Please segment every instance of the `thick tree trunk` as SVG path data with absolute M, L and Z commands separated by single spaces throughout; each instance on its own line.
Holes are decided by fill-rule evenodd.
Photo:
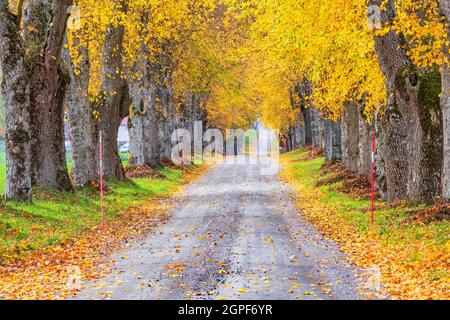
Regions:
M 441 181 L 443 149 L 443 128 L 442 111 L 440 107 L 440 95 L 442 91 L 441 78 L 439 74 L 434 71 L 426 70 L 417 72 L 418 80 L 416 85 L 413 80 L 406 79 L 405 87 L 409 97 L 409 105 L 411 108 L 409 123 L 409 168 L 408 195 L 414 202 L 432 202 L 441 196 Z
M 172 132 L 175 128 L 175 122 L 176 106 L 174 105 L 172 84 L 173 68 L 174 68 L 171 53 L 171 44 L 167 41 L 161 45 L 161 51 L 157 56 L 157 61 L 152 70 L 155 88 L 155 106 L 158 125 L 158 140 L 159 144 L 158 149 L 160 153 L 160 159 L 171 159 L 171 136 Z
M 298 118 L 296 126 L 294 127 L 295 139 L 294 143 L 296 148 L 300 148 L 305 146 L 306 144 L 306 125 L 303 112 L 300 109 L 298 113 Z
M 443 118 L 443 161 L 442 184 L 442 197 L 445 201 L 450 202 L 450 68 L 449 61 L 443 64 L 442 77 L 442 90 L 441 103 Z M 450 1 L 446 0 L 440 0 L 440 6 L 441 10 L 445 16 L 448 24 L 450 22 Z M 450 29 L 447 29 L 448 38 L 450 39 Z M 447 58 L 450 62 L 450 55 L 447 50 Z
M 330 120 L 325 120 L 326 144 L 326 159 L 332 163 L 337 163 L 342 161 L 342 148 L 341 129 L 341 125 L 340 121 L 335 122 Z
M 311 114 L 311 109 L 308 107 L 306 107 L 306 108 L 302 106 L 301 109 L 304 121 L 304 129 L 305 135 L 304 142 L 305 140 L 305 145 L 312 145 L 313 140 L 312 139 L 312 133 Z
M 67 8 L 71 4 L 71 0 L 46 1 L 40 0 L 28 1 L 24 18 L 24 42 L 28 49 L 28 63 L 31 85 L 30 92 L 31 96 L 32 148 L 32 174 L 33 182 L 41 186 L 61 190 L 71 190 L 71 185 L 67 169 L 64 139 L 64 101 L 67 83 L 67 78 L 63 75 L 60 60 L 67 20 Z M 36 42 L 43 45 L 36 47 Z
M 31 138 L 29 109 L 30 105 L 29 92 L 29 85 L 24 57 L 24 50 L 22 46 L 19 32 L 15 23 L 15 19 L 8 9 L 8 1 L 4 0 L 0 0 L 0 65 L 3 72 L 2 91 L 6 107 L 6 175 L 5 198 L 22 201 L 31 201 L 32 196 L 31 173 Z
M 90 181 L 98 179 L 99 175 L 98 140 L 96 121 L 92 113 L 93 109 L 89 99 L 89 71 L 90 67 L 88 53 L 85 47 L 78 48 L 81 60 L 77 66 L 74 66 L 68 50 L 64 49 L 63 54 L 65 65 L 70 77 L 70 83 L 68 91 L 66 95 L 66 102 L 69 130 L 71 138 L 72 152 L 72 161 L 73 165 L 72 178 L 73 185 L 77 187 L 83 187 Z M 79 72 L 75 72 L 76 67 Z
M 442 184 L 442 196 L 445 201 L 450 202 L 450 66 L 447 64 L 445 64 L 442 73 L 442 82 L 443 86 L 442 95 L 442 103 L 443 125 L 443 148 L 444 146 L 443 155 L 443 161 Z
M 292 145 L 292 139 L 291 132 L 291 128 L 289 128 L 288 132 L 286 134 L 286 151 L 289 152 L 293 150 Z
M 414 202 L 433 201 L 440 192 L 440 177 L 442 161 L 442 117 L 439 105 L 440 82 L 435 72 L 428 70 L 417 70 L 412 64 L 404 50 L 405 44 L 403 39 L 392 31 L 381 37 L 375 37 L 375 45 L 381 68 L 386 77 L 386 81 L 388 102 L 383 123 L 383 140 L 386 179 L 387 187 L 387 195 L 389 200 L 401 199 L 407 196 Z M 385 22 L 395 17 L 394 0 L 389 0 L 381 18 Z M 371 0 L 369 4 L 381 5 L 382 0 Z
M 305 145 L 312 145 L 313 143 L 312 112 L 312 104 L 309 98 L 312 92 L 311 85 L 307 78 L 303 78 L 303 81 L 298 81 L 295 87 L 295 91 L 299 99 L 299 105 L 301 113 L 301 117 L 303 121 L 304 125 L 304 141 Z
M 312 143 L 314 147 L 321 148 L 325 148 L 325 132 L 324 121 L 319 110 L 315 107 L 310 107 L 311 128 L 312 136 Z
M 343 162 L 348 170 L 356 172 L 358 171 L 359 145 L 359 116 L 358 105 L 353 102 L 349 102 L 343 107 L 341 123 L 342 139 L 342 154 Z
M 141 90 L 140 86 L 139 88 L 140 83 L 131 85 L 131 90 L 132 104 L 131 109 L 129 133 L 130 145 L 130 153 L 129 164 L 133 166 L 142 166 L 145 164 L 144 147 L 144 128 L 143 124 L 144 110 L 144 101 Z
M 122 77 L 123 64 L 122 60 L 122 56 L 124 33 L 124 27 L 120 25 L 115 27 L 111 25 L 107 27 L 105 43 L 103 49 L 103 71 L 102 92 L 104 95 L 104 102 L 99 108 L 100 117 L 99 124 L 99 128 L 102 132 L 103 142 L 103 159 L 104 173 L 105 177 L 111 178 L 117 180 L 125 180 L 125 175 L 121 160 L 118 151 L 117 139 L 119 127 L 122 121 L 128 114 L 131 103 L 131 99 L 128 90 L 128 84 Z
M 138 97 L 134 88 L 132 93 L 133 101 L 133 115 L 131 119 L 130 131 L 130 145 L 132 157 L 130 163 L 137 166 L 146 165 L 153 167 L 157 167 L 160 163 L 160 158 L 158 132 L 159 125 L 156 113 L 155 102 L 155 90 L 151 84 L 151 78 L 149 82 L 145 83 L 143 88 L 140 89 Z
M 171 159 L 171 120 L 170 118 L 172 114 L 171 105 L 171 96 L 170 89 L 166 87 L 160 87 L 157 96 L 159 97 L 161 105 L 161 111 L 157 113 L 158 121 L 159 150 L 161 159 Z
M 148 89 L 144 92 L 144 108 L 145 112 L 143 118 L 143 127 L 144 151 L 145 163 L 151 167 L 155 167 L 159 166 L 161 162 L 159 146 L 158 131 L 159 124 L 158 123 L 158 119 L 156 107 L 156 91 L 154 83 L 154 79 L 149 80 L 149 85 Z

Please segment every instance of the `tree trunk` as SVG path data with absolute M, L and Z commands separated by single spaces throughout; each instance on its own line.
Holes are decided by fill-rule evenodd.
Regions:
M 133 115 L 131 119 L 130 131 L 130 145 L 132 157 L 130 163 L 137 166 L 144 165 L 144 164 L 153 167 L 157 167 L 160 163 L 160 158 L 158 132 L 158 127 L 159 127 L 155 102 L 155 90 L 152 84 L 153 80 L 147 78 L 148 82 L 144 81 L 143 86 L 139 92 L 139 97 L 133 88 Z
M 303 120 L 304 126 L 304 141 L 305 145 L 312 145 L 313 143 L 312 121 L 312 117 L 311 112 L 312 104 L 309 98 L 312 92 L 311 85 L 307 78 L 303 78 L 303 81 L 298 81 L 295 87 L 295 91 L 299 99 L 300 109 L 302 115 L 301 116 Z
M 59 190 L 71 190 L 71 185 L 67 169 L 64 139 L 64 101 L 67 83 L 67 78 L 63 75 L 60 60 L 67 20 L 67 8 L 72 2 L 68 0 L 49 1 L 36 0 L 27 2 L 26 13 L 24 17 L 24 42 L 28 49 L 28 63 L 31 85 L 30 92 L 31 98 L 31 109 L 30 113 L 31 119 L 32 145 L 31 149 L 32 155 L 32 177 L 35 184 L 49 188 L 55 188 Z
M 131 92 L 132 102 L 130 120 L 129 135 L 130 143 L 130 151 L 131 155 L 129 159 L 129 164 L 135 166 L 142 166 L 145 164 L 144 147 L 144 128 L 143 124 L 144 110 L 144 102 L 141 90 L 141 88 L 139 88 L 139 84 L 135 84 L 131 86 Z
M 306 144 L 306 125 L 303 112 L 300 110 L 298 114 L 298 117 L 297 124 L 294 128 L 295 134 L 295 144 L 296 148 L 300 148 L 305 146 Z
M 383 141 L 383 133 L 384 135 L 382 124 L 379 118 L 378 114 L 375 119 L 375 161 L 375 186 L 377 191 L 382 199 L 387 199 L 387 187 L 385 170 L 384 163 L 385 163 L 383 151 L 383 146 L 381 142 Z
M 329 120 L 325 120 L 326 144 L 326 159 L 332 163 L 337 163 L 342 161 L 342 149 L 341 144 L 342 146 L 341 135 L 341 125 L 340 121 L 336 122 Z
M 161 162 L 160 159 L 159 143 L 158 138 L 158 120 L 156 106 L 156 90 L 152 78 L 152 82 L 149 82 L 149 86 L 145 93 L 144 104 L 144 108 L 145 112 L 143 117 L 144 149 L 145 163 L 150 166 L 153 167 L 159 166 Z
M 107 29 L 105 43 L 103 49 L 103 71 L 102 92 L 104 95 L 104 102 L 99 108 L 100 117 L 99 124 L 99 128 L 102 132 L 103 142 L 103 164 L 105 177 L 111 178 L 117 180 L 125 180 L 125 175 L 121 160 L 118 151 L 117 139 L 119 127 L 122 121 L 128 114 L 131 103 L 131 99 L 128 90 L 128 84 L 122 77 L 123 64 L 122 60 L 122 56 L 124 33 L 124 28 L 122 25 L 116 26 L 109 25 Z
M 442 95 L 442 102 L 443 124 L 443 148 L 444 146 L 443 155 L 443 161 L 442 184 L 442 196 L 445 201 L 450 202 L 450 66 L 447 64 L 445 64 L 442 73 L 442 82 L 443 86 Z
M 439 105 L 439 96 L 441 85 L 436 73 L 430 70 L 419 70 L 413 66 L 404 50 L 406 44 L 403 38 L 391 31 L 385 35 L 375 37 L 375 46 L 381 68 L 386 77 L 386 81 L 388 102 L 383 123 L 383 140 L 386 178 L 388 200 L 400 199 L 407 196 L 414 202 L 431 202 L 439 195 L 442 159 L 442 117 Z M 395 16 L 394 1 L 389 0 L 381 18 L 385 22 L 390 20 Z M 369 4 L 381 5 L 382 0 L 371 0 Z
M 173 74 L 173 64 L 170 50 L 171 44 L 167 42 L 161 46 L 161 53 L 157 55 L 157 60 L 153 74 L 154 75 L 155 93 L 155 101 L 156 115 L 158 122 L 158 127 L 159 145 L 158 149 L 160 153 L 160 159 L 171 159 L 171 135 L 175 125 L 174 117 L 176 113 L 176 108 L 173 101 L 172 76 Z
M 357 173 L 358 169 L 359 145 L 359 116 L 358 105 L 353 102 L 349 102 L 343 107 L 341 123 L 342 139 L 342 153 L 343 163 L 345 164 L 346 168 Z
M 311 109 L 308 107 L 303 107 L 302 105 L 301 110 L 303 116 L 304 122 L 305 139 L 304 137 L 305 143 L 305 145 L 312 145 L 313 140 L 312 137 L 312 133 L 311 114 Z
M 98 140 L 96 121 L 92 113 L 93 109 L 89 99 L 89 82 L 90 68 L 88 52 L 84 46 L 78 49 L 81 60 L 77 66 L 74 66 L 71 58 L 68 49 L 63 50 L 63 56 L 66 68 L 70 77 L 70 83 L 66 98 L 66 102 L 69 130 L 71 138 L 73 171 L 72 169 L 72 181 L 74 186 L 82 188 L 90 181 L 98 179 L 99 175 Z M 75 43 L 77 40 L 76 35 L 74 35 Z M 76 67 L 79 72 L 75 72 Z M 78 42 L 73 45 L 78 45 Z
M 448 62 L 444 62 L 442 73 L 442 88 L 441 105 L 443 117 L 443 161 L 442 184 L 442 197 L 445 202 L 450 202 L 450 66 Z M 440 8 L 446 18 L 448 24 L 450 21 L 450 1 L 446 0 L 440 0 Z M 448 60 L 450 61 L 450 54 L 448 54 L 448 48 L 447 48 L 446 55 Z M 450 29 L 447 29 L 448 38 L 450 39 Z
M 371 129 L 364 114 L 364 110 L 361 108 L 358 112 L 358 128 L 359 132 L 358 135 L 358 147 L 357 170 L 358 174 L 367 178 L 371 178 Z
M 309 107 L 310 109 L 311 126 L 312 138 L 312 143 L 314 147 L 321 148 L 325 148 L 325 134 L 324 121 L 321 115 L 319 110 L 315 107 Z
M 415 202 L 433 202 L 441 196 L 441 181 L 443 149 L 443 124 L 442 111 L 440 105 L 440 95 L 442 91 L 441 76 L 437 72 L 430 70 L 417 71 L 414 77 L 418 77 L 416 85 L 413 80 L 407 79 L 405 85 L 408 95 L 411 109 L 408 115 L 410 116 L 408 127 L 409 131 L 409 160 L 410 166 L 409 170 L 408 193 L 410 199 Z
M 31 172 L 31 142 L 30 119 L 29 109 L 30 105 L 29 92 L 29 85 L 24 57 L 24 50 L 22 46 L 19 32 L 15 23 L 15 19 L 8 9 L 8 1 L 0 0 L 0 65 L 3 72 L 2 90 L 5 101 L 6 109 L 6 175 L 5 198 L 14 200 L 25 201 L 31 201 L 32 197 Z

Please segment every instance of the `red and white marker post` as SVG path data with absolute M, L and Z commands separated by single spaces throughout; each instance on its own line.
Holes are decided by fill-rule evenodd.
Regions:
M 374 225 L 374 221 L 375 201 L 375 132 L 373 128 L 372 130 L 372 143 L 371 162 L 372 179 L 371 188 L 371 222 L 372 226 Z
M 100 185 L 101 197 L 101 215 L 102 221 L 101 228 L 103 229 L 105 225 L 105 221 L 104 200 L 104 190 L 103 169 L 103 154 L 102 135 L 102 131 L 99 131 L 99 159 L 100 157 L 99 164 Z

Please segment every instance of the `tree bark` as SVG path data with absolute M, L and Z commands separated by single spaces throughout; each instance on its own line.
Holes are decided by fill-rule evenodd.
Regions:
M 132 86 L 131 90 L 132 102 L 132 115 L 130 115 L 130 126 L 129 130 L 130 148 L 130 153 L 129 164 L 133 166 L 142 166 L 145 164 L 144 147 L 144 127 L 143 122 L 144 112 L 144 103 L 141 91 L 141 89 L 136 86 Z
M 383 140 L 387 192 L 388 200 L 394 200 L 401 199 L 407 196 L 414 202 L 432 202 L 440 193 L 440 188 L 442 157 L 442 117 L 439 105 L 439 96 L 441 85 L 435 73 L 431 70 L 419 70 L 413 66 L 404 49 L 406 45 L 404 38 L 391 31 L 385 35 L 375 37 L 375 46 L 381 68 L 386 77 L 386 82 L 388 102 L 383 123 Z M 391 20 L 395 15 L 394 0 L 389 0 L 382 14 L 383 23 Z M 369 4 L 381 5 L 382 0 L 370 0 Z
M 294 129 L 295 131 L 295 144 L 296 148 L 300 148 L 305 146 L 306 144 L 306 121 L 304 120 L 304 116 L 303 112 L 300 111 L 298 115 L 298 122 Z
M 442 196 L 444 201 L 450 202 L 450 66 L 446 63 L 443 68 L 442 75 L 442 82 L 443 86 L 442 95 L 442 102 L 443 124 L 443 149 L 443 161 L 442 184 Z
M 160 158 L 158 132 L 159 125 L 158 122 L 156 106 L 156 94 L 153 82 L 153 79 L 149 78 L 148 74 L 142 84 L 138 94 L 135 88 L 132 90 L 133 102 L 133 115 L 131 118 L 130 131 L 130 145 L 132 157 L 129 162 L 136 166 L 147 165 L 153 167 L 160 165 Z
M 350 102 L 345 104 L 342 111 L 341 127 L 342 135 L 342 153 L 343 163 L 345 164 L 346 168 L 357 173 L 358 169 L 359 145 L 359 115 L 358 106 L 355 102 Z
M 70 78 L 69 88 L 66 97 L 66 102 L 69 130 L 71 138 L 73 170 L 72 173 L 72 181 L 74 186 L 82 188 L 90 181 L 98 179 L 99 175 L 98 140 L 96 121 L 92 113 L 93 107 L 90 102 L 89 95 L 89 84 L 90 66 L 87 48 L 83 47 L 78 47 L 79 53 L 81 60 L 78 66 L 74 66 L 71 58 L 68 49 L 63 50 L 63 59 Z M 75 42 L 77 42 L 76 35 L 74 35 Z M 79 72 L 75 72 L 76 67 Z
M 313 136 L 312 129 L 312 123 L 311 110 L 312 104 L 308 97 L 311 95 L 311 83 L 304 77 L 302 81 L 298 81 L 294 89 L 299 99 L 299 106 L 301 113 L 301 118 L 303 119 L 304 127 L 304 145 L 312 145 L 313 142 L 312 137 Z
M 319 110 L 315 107 L 311 106 L 310 109 L 311 128 L 312 136 L 312 143 L 314 147 L 325 149 L 325 132 L 324 121 Z
M 371 178 L 371 129 L 364 114 L 364 110 L 360 109 L 358 111 L 358 128 L 359 132 L 358 137 L 358 147 L 357 170 L 358 174 L 367 178 Z
M 387 187 L 385 169 L 384 163 L 385 163 L 384 149 L 382 143 L 379 142 L 383 140 L 383 135 L 384 133 L 382 123 L 380 120 L 379 115 L 376 115 L 374 122 L 375 124 L 375 182 L 375 186 L 377 191 L 382 199 L 387 199 Z
M 450 55 L 448 52 L 449 48 L 444 48 L 446 53 L 446 58 L 449 60 L 443 64 L 442 77 L 442 88 L 441 105 L 443 117 L 443 161 L 442 184 L 442 197 L 445 202 L 450 202 L 450 65 L 448 61 L 450 61 Z M 440 0 L 440 8 L 446 19 L 447 23 L 450 23 L 450 1 L 446 0 Z M 448 38 L 450 39 L 450 29 L 447 29 Z
M 62 71 L 60 60 L 67 20 L 67 8 L 72 2 L 68 0 L 51 1 L 33 0 L 27 2 L 24 18 L 24 42 L 27 49 L 27 63 L 31 85 L 30 89 L 32 146 L 32 177 L 35 184 L 45 187 L 61 190 L 71 190 L 71 185 L 67 169 L 64 139 L 64 100 L 68 81 Z
M 337 163 L 342 161 L 342 150 L 341 129 L 341 125 L 340 121 L 335 122 L 330 120 L 325 120 L 326 144 L 326 149 L 325 147 L 326 155 L 326 159 L 332 163 Z
M 304 122 L 304 129 L 305 135 L 304 142 L 305 140 L 305 145 L 312 145 L 313 140 L 312 139 L 312 135 L 311 116 L 311 111 L 309 107 L 306 107 L 302 106 L 301 108 L 301 112 L 303 116 Z
M 158 126 L 158 142 L 159 158 L 163 160 L 171 158 L 171 134 L 175 126 L 176 121 L 175 117 L 176 111 L 176 107 L 173 100 L 173 78 L 173 58 L 171 55 L 171 44 L 169 41 L 165 41 L 161 46 L 160 52 L 156 57 L 156 62 L 153 67 L 152 73 L 155 87 L 155 110 Z
M 103 165 L 105 177 L 121 181 L 125 179 L 125 173 L 118 151 L 117 139 L 119 127 L 122 121 L 129 113 L 129 109 L 131 102 L 127 81 L 122 77 L 123 65 L 122 56 L 124 33 L 124 25 L 115 26 L 109 25 L 106 32 L 106 37 L 103 49 L 103 71 L 102 92 L 104 95 L 104 102 L 99 108 L 100 117 L 99 124 L 99 129 L 102 133 L 103 147 Z M 127 10 L 123 6 L 121 10 Z
M 31 135 L 29 107 L 30 109 L 29 85 L 22 44 L 19 32 L 15 23 L 14 16 L 9 12 L 7 0 L 0 0 L 0 65 L 3 72 L 2 91 L 6 107 L 6 175 L 5 198 L 20 201 L 31 201 L 32 197 L 31 170 Z

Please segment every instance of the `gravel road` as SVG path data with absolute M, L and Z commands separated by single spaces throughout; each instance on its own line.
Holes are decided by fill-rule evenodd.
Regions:
M 212 168 L 202 177 L 188 187 L 180 197 L 180 201 L 172 208 L 172 217 L 144 239 L 129 246 L 126 251 L 116 253 L 113 257 L 116 261 L 112 273 L 98 282 L 86 283 L 75 299 L 266 299 L 363 299 L 360 294 L 362 282 L 357 275 L 357 270 L 348 263 L 336 244 L 322 237 L 318 231 L 303 219 L 294 206 L 289 188 L 279 181 L 278 177 L 261 175 L 260 167 L 253 165 L 227 164 L 223 163 Z

